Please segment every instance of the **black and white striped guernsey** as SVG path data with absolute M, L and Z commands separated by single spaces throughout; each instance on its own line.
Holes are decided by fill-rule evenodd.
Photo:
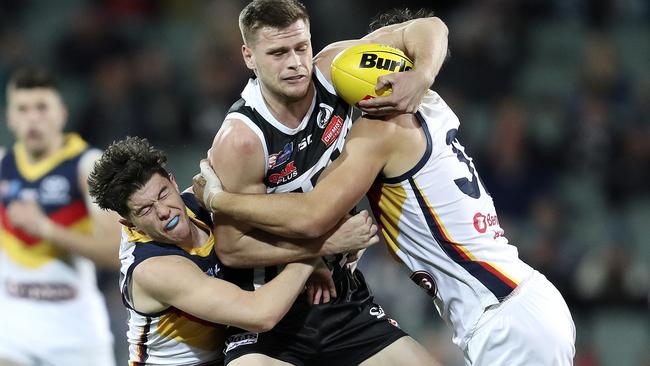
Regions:
M 342 153 L 345 138 L 352 124 L 351 107 L 337 95 L 334 88 L 319 70 L 315 66 L 312 81 L 316 91 L 309 110 L 298 127 L 292 129 L 282 124 L 272 115 L 264 101 L 258 81 L 254 79 L 250 80 L 241 94 L 241 98 L 229 110 L 226 119 L 237 119 L 246 124 L 260 139 L 265 155 L 265 175 L 264 182 L 267 188 L 267 193 L 296 192 L 306 192 L 312 190 L 323 170 Z M 256 288 L 273 278 L 279 269 L 275 267 L 268 267 L 264 269 L 255 269 L 252 277 L 242 282 L 253 281 Z

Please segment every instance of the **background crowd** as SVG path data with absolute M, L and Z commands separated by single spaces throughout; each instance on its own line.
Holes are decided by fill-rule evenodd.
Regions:
M 460 138 L 478 168 L 484 183 L 494 198 L 501 223 L 511 243 L 517 246 L 523 259 L 541 271 L 560 289 L 572 310 L 577 329 L 577 366 L 650 365 L 650 235 L 646 227 L 650 218 L 650 3 L 644 0 L 564 0 L 304 1 L 312 18 L 312 40 L 315 53 L 330 42 L 363 36 L 373 15 L 395 7 L 430 8 L 448 25 L 450 56 L 433 86 L 461 118 Z M 182 186 L 189 185 L 231 102 L 235 100 L 251 73 L 244 67 L 240 53 L 241 40 L 236 17 L 246 1 L 226 0 L 96 0 L 22 1 L 0 0 L 0 82 L 3 86 L 12 70 L 24 64 L 41 64 L 57 74 L 71 115 L 67 130 L 78 130 L 89 142 L 100 148 L 125 135 L 141 135 L 169 153 L 171 169 Z M 382 247 L 376 246 L 364 257 L 361 266 L 380 304 L 445 364 L 462 364 L 462 355 L 455 349 L 429 298 L 414 284 L 404 284 L 405 276 Z M 119 297 L 116 274 L 104 272 L 99 276 L 112 316 L 118 363 L 126 360 L 125 311 Z M 0 146 L 11 146 L 11 137 L 4 122 L 0 127 Z M 5 91 L 0 89 L 0 106 L 4 111 Z

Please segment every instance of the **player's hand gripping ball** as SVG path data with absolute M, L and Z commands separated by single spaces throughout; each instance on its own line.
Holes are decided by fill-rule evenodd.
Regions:
M 333 59 L 331 66 L 331 77 L 338 95 L 342 97 L 348 104 L 353 105 L 362 100 L 379 96 L 389 95 L 392 91 L 389 86 L 375 92 L 375 87 L 380 76 L 396 72 L 408 71 L 413 68 L 413 62 L 400 50 L 386 45 L 376 44 L 363 44 L 346 48 Z

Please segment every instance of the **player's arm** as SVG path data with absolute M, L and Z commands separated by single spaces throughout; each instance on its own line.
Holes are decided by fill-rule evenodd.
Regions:
M 215 215 L 215 223 L 214 232 L 217 239 L 216 252 L 224 264 L 235 267 L 268 266 L 364 248 L 377 242 L 376 229 L 367 213 L 357 215 L 333 230 L 334 225 L 323 231 L 323 235 L 310 240 L 282 238 L 257 230 L 246 224 L 223 215 Z M 260 141 L 253 131 L 240 121 L 234 120 L 227 120 L 217 135 L 209 154 L 213 166 L 223 177 L 223 184 L 230 191 L 250 194 L 257 198 L 268 196 L 263 182 L 264 172 L 264 154 Z M 344 213 L 337 218 L 335 224 L 339 222 Z
M 90 150 L 81 159 L 78 172 L 78 183 L 85 197 L 85 204 L 92 221 L 93 233 L 85 234 L 58 224 L 50 219 L 42 210 L 36 202 L 23 200 L 14 202 L 10 205 L 8 214 L 13 225 L 31 235 L 50 242 L 58 247 L 70 252 L 89 258 L 102 267 L 119 268 L 118 250 L 120 241 L 120 227 L 117 214 L 101 210 L 88 195 L 87 178 L 96 159 L 100 156 L 100 152 Z
M 397 113 L 415 113 L 425 93 L 433 83 L 447 55 L 448 47 L 448 30 L 443 21 L 436 17 L 414 19 L 401 23 L 383 27 L 367 35 L 360 40 L 343 41 L 331 44 L 321 51 L 314 59 L 315 64 L 328 80 L 331 80 L 330 67 L 333 59 L 338 53 L 351 46 L 364 43 L 376 43 L 385 44 L 400 49 L 414 61 L 414 68 L 406 72 L 389 74 L 380 77 L 376 86 L 377 91 L 391 84 L 392 90 L 392 95 L 373 98 L 358 103 L 359 107 L 365 112 L 375 115 L 389 115 Z
M 280 235 L 293 235 L 307 237 L 318 237 L 332 228 L 341 216 L 350 210 L 366 193 L 388 160 L 394 144 L 391 140 L 391 136 L 397 127 L 394 123 L 384 121 L 361 118 L 353 126 L 348 136 L 341 156 L 328 168 L 312 191 L 305 193 L 287 193 L 267 195 L 250 195 L 229 193 L 229 187 L 224 184 L 224 192 L 213 191 L 214 194 L 206 194 L 202 191 L 203 198 L 209 209 L 221 215 L 226 215 L 266 231 Z M 195 184 L 195 192 L 203 189 Z M 204 167 L 203 174 L 211 174 Z
M 291 263 L 272 280 L 254 291 L 246 291 L 231 283 L 208 276 L 187 258 L 173 255 L 146 259 L 133 270 L 132 289 L 135 307 L 138 311 L 153 312 L 172 306 L 199 318 L 215 323 L 235 326 L 254 332 L 264 332 L 272 329 L 285 314 L 303 289 L 307 279 L 320 259 L 316 259 L 302 263 Z

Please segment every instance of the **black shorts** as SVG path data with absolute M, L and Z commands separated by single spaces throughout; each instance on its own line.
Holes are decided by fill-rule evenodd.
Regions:
M 252 333 L 236 328 L 229 329 L 225 348 L 225 364 L 247 354 L 263 354 L 296 365 L 342 365 L 357 365 L 407 334 L 398 327 L 396 322 L 388 317 L 380 306 L 374 302 L 373 297 L 360 271 L 356 270 L 354 274 L 343 270 L 335 280 L 338 297 L 328 304 L 310 305 L 304 294 L 299 297 L 285 317 L 270 332 L 260 333 Z

